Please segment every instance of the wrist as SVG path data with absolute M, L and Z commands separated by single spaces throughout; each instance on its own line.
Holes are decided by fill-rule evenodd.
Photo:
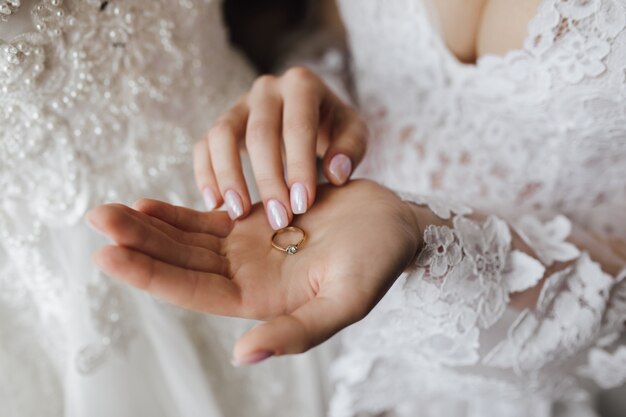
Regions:
M 416 248 L 415 257 L 424 249 L 424 234 L 427 227 L 431 225 L 438 226 L 444 226 L 452 227 L 452 223 L 451 219 L 446 220 L 439 217 L 426 205 L 419 205 L 410 201 L 402 201 L 407 207 L 407 212 L 410 217 L 410 226 L 413 238 L 416 243 Z

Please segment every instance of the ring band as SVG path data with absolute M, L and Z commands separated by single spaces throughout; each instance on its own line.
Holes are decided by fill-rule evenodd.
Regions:
M 290 226 L 279 230 L 274 233 L 271 241 L 273 248 L 287 253 L 291 255 L 296 254 L 299 249 L 301 244 L 305 241 L 306 237 L 306 233 L 301 229 L 294 226 Z M 276 241 L 277 237 L 286 232 L 298 232 L 302 234 L 301 238 L 298 242 L 294 244 L 290 244 L 284 247 L 279 245 Z

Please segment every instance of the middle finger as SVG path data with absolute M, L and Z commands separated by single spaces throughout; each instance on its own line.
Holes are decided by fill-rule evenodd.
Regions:
M 249 105 L 250 113 L 246 133 L 246 144 L 257 185 L 265 207 L 269 223 L 273 229 L 277 230 L 286 227 L 290 221 L 291 214 L 287 208 L 289 204 L 289 193 L 285 181 L 282 157 L 282 100 L 273 84 L 273 79 L 266 76 L 258 79 L 249 97 Z

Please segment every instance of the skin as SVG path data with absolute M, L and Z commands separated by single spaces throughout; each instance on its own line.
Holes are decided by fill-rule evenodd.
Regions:
M 434 10 L 435 18 L 441 29 L 444 40 L 449 50 L 461 62 L 472 64 L 480 57 L 487 54 L 501 55 L 511 50 L 521 48 L 528 32 L 528 24 L 535 15 L 542 0 L 431 0 L 430 4 Z
M 295 224 L 310 234 L 298 253 L 290 256 L 269 246 L 273 231 L 266 223 L 261 204 L 254 205 L 246 218 L 233 223 L 223 212 L 199 212 L 152 200 L 141 200 L 134 205 L 135 209 L 116 204 L 97 207 L 88 214 L 87 219 L 93 227 L 112 238 L 116 244 L 105 247 L 93 255 L 94 262 L 106 273 L 178 306 L 207 313 L 263 320 L 267 321 L 242 336 L 234 348 L 234 363 L 247 365 L 260 356 L 300 353 L 323 342 L 341 329 L 363 318 L 384 294 L 413 258 L 421 246 L 418 221 L 419 208 L 400 200 L 393 192 L 373 182 L 361 180 L 352 182 L 341 189 L 328 185 L 320 186 L 317 203 L 306 216 L 299 217 Z
M 258 78 L 248 93 L 218 119 L 205 137 L 196 144 L 194 151 L 194 162 L 196 182 L 201 193 L 210 195 L 209 210 L 222 205 L 229 190 L 235 193 L 242 209 L 230 213 L 233 219 L 247 216 L 251 211 L 252 203 L 240 159 L 240 147 L 245 146 L 251 161 L 257 187 L 267 212 L 268 222 L 275 228 L 281 228 L 292 222 L 295 213 L 302 214 L 315 204 L 317 177 L 316 160 L 321 157 L 324 175 L 332 184 L 340 186 L 346 182 L 363 157 L 366 149 L 367 131 L 366 125 L 355 110 L 335 96 L 315 74 L 304 68 L 296 67 L 279 76 L 265 75 Z M 528 23 L 536 13 L 540 0 L 432 0 L 430 4 L 448 48 L 462 62 L 471 63 L 484 54 L 502 54 L 509 50 L 521 47 L 526 36 Z M 329 33 L 341 38 L 344 33 L 335 3 L 327 0 L 319 5 Z M 332 158 L 339 154 L 347 156 L 351 166 L 346 175 L 337 176 L 331 165 Z M 295 191 L 294 184 L 301 184 L 306 190 L 305 209 L 297 209 L 292 203 Z M 273 217 L 267 205 L 272 200 L 278 203 L 285 216 L 285 221 L 278 224 L 269 220 Z
M 294 184 L 302 184 L 306 190 L 306 212 L 313 204 L 316 197 L 317 170 L 316 158 L 323 158 L 324 175 L 333 185 L 342 185 L 347 181 L 349 174 L 343 178 L 333 174 L 331 160 L 338 154 L 346 155 L 355 167 L 365 155 L 367 129 L 365 124 L 353 109 L 346 105 L 328 89 L 318 76 L 306 68 L 294 67 L 279 77 L 265 75 L 258 78 L 248 93 L 218 119 L 205 138 L 197 143 L 194 150 L 194 164 L 196 181 L 201 193 L 210 192 L 214 197 L 216 204 L 214 208 L 223 204 L 228 190 L 236 192 L 243 204 L 242 213 L 231 214 L 231 218 L 245 217 L 252 212 L 252 204 L 243 173 L 240 157 L 240 144 L 244 144 L 248 152 L 259 192 L 266 209 L 270 200 L 277 201 L 287 213 L 289 223 L 293 218 L 290 193 Z

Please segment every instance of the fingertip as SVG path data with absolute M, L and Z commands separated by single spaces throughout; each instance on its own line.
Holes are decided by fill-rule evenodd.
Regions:
M 105 238 L 111 238 L 105 231 L 107 223 L 110 222 L 111 211 L 109 206 L 98 206 L 93 208 L 86 213 L 84 219 L 87 226 L 93 231 Z
M 296 182 L 291 186 L 290 191 L 290 202 L 292 213 L 297 215 L 306 213 L 309 207 L 309 192 L 305 186 L 301 182 Z
M 262 322 L 254 326 L 240 337 L 235 344 L 231 361 L 234 366 L 239 366 L 255 364 L 270 357 L 280 355 L 281 353 L 272 342 L 267 340 L 266 335 L 266 329 L 269 324 L 268 322 Z
M 285 205 L 276 199 L 272 199 L 267 202 L 266 207 L 267 217 L 271 227 L 275 230 L 279 230 L 287 227 L 290 221 L 290 217 Z
M 305 352 L 313 346 L 303 322 L 290 315 L 281 315 L 267 322 L 262 323 L 254 327 L 244 334 L 237 342 L 234 349 L 234 358 L 242 358 L 260 351 L 272 352 L 274 356 L 279 356 L 287 354 L 297 354 Z
M 224 199 L 227 211 L 231 220 L 235 220 L 241 218 L 245 214 L 243 200 L 240 193 L 232 189 L 228 189 L 224 195 Z
M 258 351 L 256 352 L 241 356 L 233 356 L 232 362 L 233 366 L 238 367 L 252 365 L 259 363 L 275 355 L 275 353 L 270 351 Z
M 217 195 L 211 188 L 212 187 L 204 186 L 201 191 L 202 195 L 207 211 L 211 211 L 217 208 L 218 204 L 218 200 Z
M 327 177 L 330 182 L 334 185 L 339 186 L 343 185 L 347 182 L 349 178 L 352 173 L 353 165 L 351 159 L 346 155 L 341 153 L 333 156 L 328 164 L 327 173 Z
M 131 206 L 131 208 L 137 211 L 143 212 L 149 208 L 152 204 L 152 201 L 148 199 L 142 198 L 143 199 L 136 200 Z

